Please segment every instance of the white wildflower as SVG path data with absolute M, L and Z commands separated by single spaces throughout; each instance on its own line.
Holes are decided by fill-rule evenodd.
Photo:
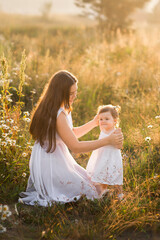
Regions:
M 26 116 L 29 116 L 31 114 L 27 111 L 22 113 Z
M 12 124 L 14 121 L 13 119 L 7 119 L 6 121 Z
M 0 233 L 6 232 L 6 228 L 4 227 L 0 224 Z
M 44 237 L 46 232 L 44 231 L 42 231 L 42 237 Z
M 13 126 L 13 130 L 18 130 L 18 127 L 17 126 Z
M 156 174 L 155 173 L 154 178 L 157 178 L 158 176 L 158 174 Z
M 2 146 L 6 146 L 7 144 L 7 142 L 3 141 L 1 143 Z
M 36 94 L 36 90 L 34 89 L 31 91 L 29 91 L 33 94 Z
M 28 156 L 27 155 L 27 153 L 23 152 L 22 155 L 24 157 Z
M 6 130 L 10 129 L 8 128 L 10 127 L 5 124 L 2 124 L 1 127 Z
M 26 177 L 26 173 L 25 172 L 21 175 L 25 178 Z
M 9 209 L 8 205 L 4 205 L 3 208 L 3 212 L 5 212 L 9 210 Z
M 1 220 L 5 220 L 7 217 L 7 216 L 6 212 L 3 212 L 1 216 Z
M 8 136 L 8 133 L 2 133 L 2 137 L 5 138 Z
M 152 125 L 148 125 L 147 128 L 152 128 L 153 126 Z
M 117 76 L 121 76 L 122 73 L 121 72 L 117 72 L 116 74 Z
M 160 119 L 160 115 L 158 116 L 156 116 L 155 119 Z
M 0 123 L 5 123 L 5 120 L 1 120 Z
M 24 121 L 28 122 L 32 121 L 28 118 L 23 118 Z
M 150 137 L 146 137 L 145 140 L 146 141 L 148 142 L 152 139 Z
M 12 212 L 11 211 L 7 211 L 6 213 L 7 217 L 11 216 L 12 214 Z
M 2 211 L 2 204 L 0 204 L 0 214 Z

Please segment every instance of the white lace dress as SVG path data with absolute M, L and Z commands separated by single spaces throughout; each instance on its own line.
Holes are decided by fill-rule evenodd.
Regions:
M 118 149 L 112 146 L 106 146 L 93 151 L 89 160 L 86 168 L 88 176 L 90 177 L 93 182 L 105 184 L 110 185 L 122 185 L 123 183 L 123 169 L 121 151 Z M 101 139 L 110 135 L 101 131 L 99 138 L 100 139 Z
M 47 206 L 57 202 L 61 203 L 65 203 L 78 200 L 82 195 L 87 195 L 85 196 L 89 199 L 99 198 L 95 187 L 89 178 L 85 169 L 80 166 L 74 159 L 70 153 L 67 147 L 58 134 L 56 134 L 56 147 L 55 151 L 51 153 L 46 153 L 46 147 L 42 148 L 39 143 L 35 142 L 32 152 L 30 160 L 30 175 L 26 191 L 21 193 L 20 194 L 19 202 L 22 202 L 26 204 L 31 205 L 37 204 L 41 206 Z M 67 115 L 63 108 L 60 108 L 58 112 L 57 118 L 62 111 L 66 114 L 69 126 L 73 129 L 71 114 Z

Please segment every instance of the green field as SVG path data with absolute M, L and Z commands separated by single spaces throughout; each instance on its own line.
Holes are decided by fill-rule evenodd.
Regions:
M 159 40 L 160 33 L 159 29 L 132 31 L 122 34 L 119 30 L 115 33 L 102 33 L 96 24 L 81 18 L 65 18 L 59 17 L 44 21 L 39 17 L 12 16 L 1 14 L 0 19 L 0 98 L 1 102 L 0 117 L 0 203 L 9 206 L 13 214 L 5 220 L 0 220 L 0 224 L 6 227 L 7 231 L 1 234 L 2 239 L 43 239 L 69 240 L 74 239 L 84 240 L 93 239 L 99 240 L 104 239 L 120 239 L 119 235 L 127 230 L 131 231 L 146 232 L 145 239 L 156 239 L 160 230 L 160 134 L 160 44 Z M 78 79 L 78 95 L 73 107 L 72 115 L 74 126 L 78 126 L 92 119 L 96 113 L 98 106 L 104 104 L 121 105 L 120 123 L 124 136 L 124 143 L 122 151 L 124 170 L 124 185 L 125 201 L 119 202 L 113 198 L 106 197 L 101 200 L 89 201 L 84 197 L 79 202 L 62 205 L 55 205 L 48 208 L 36 207 L 28 207 L 21 204 L 16 205 L 16 212 L 14 206 L 17 202 L 19 192 L 25 190 L 29 173 L 29 160 L 32 147 L 34 143 L 28 131 L 30 115 L 45 85 L 53 73 L 61 69 L 65 69 L 73 73 Z M 73 155 L 81 166 L 85 167 L 91 153 Z M 97 139 L 99 132 L 98 127 L 81 139 L 90 140 Z M 148 230 L 153 238 L 147 238 Z

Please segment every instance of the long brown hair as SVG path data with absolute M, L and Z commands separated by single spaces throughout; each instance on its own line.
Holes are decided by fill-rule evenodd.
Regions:
M 71 110 L 71 107 L 69 102 L 70 90 L 71 86 L 77 82 L 77 80 L 70 72 L 63 70 L 60 71 L 55 73 L 51 78 L 49 82 L 45 87 L 43 92 L 32 115 L 31 119 L 30 128 L 30 132 L 33 138 L 34 139 L 38 142 L 39 142 L 42 147 L 44 146 L 44 141 L 48 139 L 48 143 L 47 152 L 54 151 L 56 147 L 56 125 L 57 113 L 62 104 L 64 104 L 65 109 Z M 53 146 L 54 143 L 54 148 Z

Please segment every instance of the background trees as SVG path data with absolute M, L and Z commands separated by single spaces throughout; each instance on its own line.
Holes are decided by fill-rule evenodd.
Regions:
M 145 3 L 149 2 L 149 0 L 119 0 L 121 1 L 113 0 L 75 0 L 76 5 L 84 10 L 84 14 L 88 16 L 91 15 L 95 16 L 98 20 L 100 26 L 104 31 L 104 29 L 111 30 L 115 31 L 118 28 L 122 29 L 126 29 L 131 23 L 132 21 L 130 18 L 131 15 L 136 9 L 141 8 L 145 5 Z

